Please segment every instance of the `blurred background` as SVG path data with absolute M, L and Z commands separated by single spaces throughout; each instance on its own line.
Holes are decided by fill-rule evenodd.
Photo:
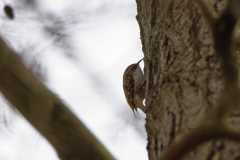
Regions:
M 4 3 L 10 3 L 14 9 L 15 19 L 10 21 L 2 11 L 0 14 L 0 34 L 9 45 L 20 55 L 22 60 L 31 71 L 53 92 L 66 104 L 118 160 L 148 160 L 146 148 L 145 116 L 139 109 L 139 114 L 134 115 L 132 111 L 126 102 L 122 88 L 122 79 L 123 73 L 127 66 L 143 58 L 142 47 L 140 40 L 140 33 L 138 24 L 135 18 L 137 11 L 135 0 L 34 0 L 9 0 L 0 2 L 0 7 L 4 8 Z M 6 101 L 2 95 L 0 95 L 0 160 L 58 160 L 56 152 L 46 140 Z M 140 66 L 143 67 L 143 61 Z

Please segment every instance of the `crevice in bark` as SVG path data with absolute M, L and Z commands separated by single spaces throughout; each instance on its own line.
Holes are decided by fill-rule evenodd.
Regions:
M 169 144 L 172 142 L 176 135 L 175 134 L 176 121 L 176 117 L 174 113 L 172 111 L 171 113 L 172 117 L 171 118 L 172 123 L 171 121 L 172 124 L 171 125 L 169 136 L 170 137 L 169 140 Z
M 151 28 L 154 28 L 156 23 L 156 12 L 157 2 L 158 4 L 157 0 L 152 0 L 152 4 L 151 7 L 152 5 L 151 14 Z
M 206 160 L 213 160 L 214 154 L 215 156 L 215 152 L 216 151 L 212 150 L 207 157 Z

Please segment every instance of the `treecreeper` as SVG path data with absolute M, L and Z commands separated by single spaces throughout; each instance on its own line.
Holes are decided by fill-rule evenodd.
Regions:
M 126 100 L 128 104 L 132 110 L 135 116 L 135 110 L 138 114 L 137 108 L 141 109 L 145 114 L 146 110 L 146 106 L 143 103 L 143 101 L 145 97 L 145 80 L 143 72 L 140 67 L 139 64 L 143 59 L 141 59 L 136 63 L 129 65 L 126 69 L 123 75 L 123 88 Z

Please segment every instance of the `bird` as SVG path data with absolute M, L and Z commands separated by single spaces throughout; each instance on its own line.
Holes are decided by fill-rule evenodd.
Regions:
M 138 114 L 137 108 L 141 109 L 145 114 L 146 110 L 146 106 L 143 103 L 143 101 L 145 97 L 145 80 L 144 75 L 139 65 L 139 63 L 144 59 L 141 59 L 136 63 L 129 65 L 125 70 L 123 76 L 123 88 L 126 100 L 128 104 L 132 110 L 135 117 L 135 110 Z

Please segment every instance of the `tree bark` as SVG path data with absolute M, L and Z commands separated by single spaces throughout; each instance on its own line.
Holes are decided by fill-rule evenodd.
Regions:
M 148 140 L 147 149 L 150 160 L 158 160 L 173 142 L 186 133 L 194 129 L 204 120 L 204 116 L 208 113 L 217 102 L 223 93 L 224 87 L 224 78 L 222 73 L 221 62 L 215 51 L 211 31 L 204 18 L 195 1 L 189 0 L 136 0 L 138 14 L 136 18 L 139 24 L 145 65 L 144 71 L 146 79 L 146 103 L 147 107 L 146 112 L 146 129 L 148 136 Z M 201 145 L 183 157 L 184 160 L 194 159 L 194 160 L 227 159 L 240 159 L 240 144 L 236 142 L 221 139 L 210 141 Z M 211 8 L 217 15 L 225 8 L 226 1 L 208 0 Z M 239 114 L 234 116 L 239 118 Z

